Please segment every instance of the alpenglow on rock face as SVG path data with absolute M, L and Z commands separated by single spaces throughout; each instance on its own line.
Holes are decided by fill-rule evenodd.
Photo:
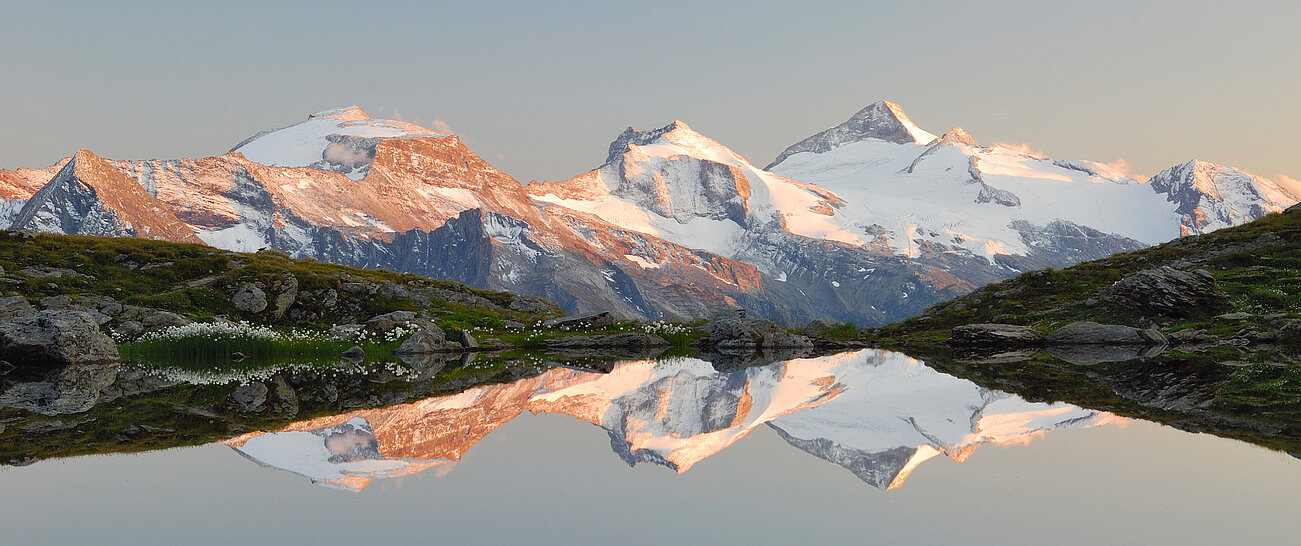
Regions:
M 229 250 L 279 249 L 297 257 L 419 274 L 551 300 L 568 313 L 608 312 L 623 318 L 694 319 L 739 306 L 781 324 L 802 324 L 819 317 L 874 325 L 914 315 L 931 305 L 1025 270 L 1063 266 L 1251 220 L 1297 203 L 1298 188 L 1199 161 L 1171 169 L 1144 184 L 1097 162 L 1053 160 L 978 142 L 959 127 L 938 138 L 918 127 L 897 104 L 880 100 L 843 123 L 794 144 L 765 170 L 680 121 L 649 131 L 628 130 L 614 138 L 603 165 L 565 181 L 522 184 L 481 159 L 458 138 L 399 121 L 371 119 L 357 107 L 318 112 L 299 124 L 257 134 L 218 157 L 168 160 L 106 160 L 84 150 L 50 168 L 0 171 L 0 225 L 49 232 L 142 237 L 202 243 Z M 284 291 L 264 295 L 272 314 Z

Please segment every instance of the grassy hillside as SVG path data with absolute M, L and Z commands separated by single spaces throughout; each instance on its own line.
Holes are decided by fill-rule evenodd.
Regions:
M 947 340 L 952 327 L 975 323 L 1000 323 L 1032 326 L 1046 333 L 1068 323 L 1081 320 L 1133 326 L 1156 326 L 1168 334 L 1192 328 L 1227 337 L 1244 330 L 1263 333 L 1277 330 L 1289 320 L 1301 318 L 1301 211 L 1271 215 L 1242 226 L 1220 230 L 1200 237 L 1188 237 L 1148 249 L 1081 264 L 1066 269 L 1037 271 L 982 288 L 961 298 L 936 305 L 922 315 L 867 332 L 865 338 L 887 343 L 936 342 Z M 1124 277 L 1144 269 L 1168 265 L 1183 270 L 1200 268 L 1208 270 L 1230 298 L 1232 307 L 1187 318 L 1146 317 L 1106 298 L 1108 287 Z M 1250 314 L 1239 318 L 1217 318 L 1233 312 Z
M 1063 401 L 1196 431 L 1210 432 L 1296 453 L 1301 451 L 1301 320 L 1301 210 L 1268 216 L 1251 223 L 1063 269 L 1031 272 L 931 308 L 921 316 L 866 332 L 859 339 L 917 356 L 936 369 L 1034 400 Z M 1046 334 L 1068 323 L 1083 320 L 1140 327 L 1156 327 L 1173 341 L 1163 356 L 1089 365 L 1071 364 L 1043 352 L 1020 359 L 953 353 L 944 343 L 955 326 L 978 323 L 1002 323 L 1030 326 Z M 1183 317 L 1145 316 L 1107 298 L 1111 284 L 1139 271 L 1162 266 L 1184 270 L 1207 269 L 1228 297 L 1228 306 Z
M 25 296 L 33 303 L 52 296 L 68 296 L 73 299 L 104 295 L 120 303 L 165 310 L 200 320 L 221 315 L 254 323 L 325 327 L 351 319 L 360 320 L 394 310 L 415 310 L 427 302 L 435 312 L 466 325 L 499 326 L 502 320 L 527 321 L 559 313 L 553 306 L 544 314 L 509 309 L 516 296 L 511 293 L 479 290 L 455 283 L 384 271 L 353 268 L 309 260 L 291 259 L 281 252 L 233 253 L 205 246 L 129 238 L 107 238 L 41 234 L 37 235 L 0 231 L 0 294 Z M 263 286 L 269 300 L 275 297 L 291 276 L 297 283 L 297 295 L 291 311 L 279 317 L 269 312 L 238 312 L 231 300 L 231 293 L 245 283 Z M 69 269 L 79 275 L 46 276 L 39 268 Z M 417 301 L 406 295 L 415 288 L 436 295 Z M 332 290 L 338 301 L 331 306 L 325 295 Z

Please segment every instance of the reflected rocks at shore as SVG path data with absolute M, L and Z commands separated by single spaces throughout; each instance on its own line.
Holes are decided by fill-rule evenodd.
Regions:
M 843 468 L 863 482 L 882 489 L 898 488 L 924 461 L 940 455 L 961 463 L 981 446 L 1024 443 L 1053 429 L 1090 427 L 1123 420 L 1116 415 L 1149 419 L 1192 431 L 1204 431 L 1293 452 L 1299 444 L 1291 426 L 1244 409 L 1257 401 L 1224 402 L 1234 366 L 1216 362 L 1193 362 L 1105 346 L 1087 347 L 1075 355 L 1034 349 L 987 354 L 925 355 L 920 359 L 879 349 L 810 357 L 802 350 L 632 360 L 603 354 L 489 353 L 406 355 L 395 361 L 284 364 L 238 369 L 227 362 L 204 367 L 72 366 L 29 374 L 6 373 L 0 394 L 0 465 L 29 464 L 47 458 L 149 450 L 222 441 L 254 462 L 304 476 L 322 485 L 358 491 L 374 480 L 407 475 L 461 460 L 472 446 L 523 413 L 564 415 L 599 428 L 613 454 L 631 466 L 647 463 L 681 473 L 765 426 L 790 446 Z M 1262 381 L 1275 381 L 1273 367 L 1253 365 Z M 1056 401 L 1065 399 L 1093 409 Z
M 920 463 L 939 454 L 961 462 L 981 445 L 1024 442 L 1051 429 L 1095 426 L 1119 420 L 1113 415 L 1064 404 L 1034 403 L 935 371 L 919 361 L 897 353 L 869 350 L 818 358 L 788 360 L 723 373 L 708 361 L 690 358 L 622 362 L 606 373 L 559 367 L 515 382 L 469 388 L 459 394 L 296 422 L 277 431 L 249 433 L 226 442 L 247 457 L 262 464 L 303 475 L 322 485 L 359 490 L 374 479 L 405 475 L 459 460 L 478 441 L 524 412 L 567 415 L 604 429 L 614 453 L 630 465 L 650 463 L 681 473 L 763 426 L 770 427 L 791 446 L 845 468 L 867 484 L 884 489 L 898 487 Z M 340 451 L 340 446 L 369 445 L 374 438 L 374 449 Z M 337 441 L 342 426 L 358 441 Z

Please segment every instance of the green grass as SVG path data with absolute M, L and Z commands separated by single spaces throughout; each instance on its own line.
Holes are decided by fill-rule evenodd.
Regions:
M 1143 327 L 1155 325 L 1166 334 L 1195 329 L 1214 338 L 1227 339 L 1253 332 L 1272 332 L 1288 321 L 1301 319 L 1301 213 L 1272 214 L 1248 224 L 1063 269 L 1030 272 L 933 307 L 921 316 L 863 332 L 859 339 L 918 356 L 942 371 L 1034 400 L 1060 401 L 1214 433 L 1280 449 L 1301 452 L 1301 366 L 1271 346 L 1213 346 L 1193 353 L 1180 347 L 1156 360 L 1139 360 L 1095 366 L 1073 366 L 1044 355 L 1026 362 L 989 364 L 958 361 L 943 345 L 954 326 L 992 322 L 1026 325 L 1046 334 L 1070 322 L 1083 320 Z M 1138 271 L 1165 265 L 1183 269 L 1206 268 L 1230 301 L 1230 307 L 1183 318 L 1144 316 L 1105 299 L 1111 284 Z M 1164 410 L 1118 393 L 1153 389 L 1174 394 L 1190 388 L 1206 398 L 1185 411 Z M 1246 319 L 1222 319 L 1218 315 L 1231 312 L 1249 312 Z M 1256 363 L 1245 367 L 1221 364 L 1230 360 Z
M 344 289 L 349 277 L 376 284 L 390 283 L 409 289 L 427 289 L 449 291 L 483 299 L 505 308 L 516 296 L 506 292 L 474 289 L 456 283 L 385 271 L 361 269 L 302 259 L 290 259 L 283 252 L 232 253 L 206 246 L 130 238 L 108 238 L 42 234 L 31 238 L 14 232 L 0 231 L 0 266 L 11 281 L 0 285 L 0 294 L 24 296 L 33 301 L 50 296 L 109 296 L 124 304 L 156 308 L 202 320 L 219 315 L 261 324 L 326 326 L 350 317 L 355 320 L 398 310 L 416 310 L 429 304 L 438 312 L 447 312 L 449 321 L 488 325 L 494 320 L 532 321 L 560 314 L 557 308 L 543 315 L 460 304 L 436 298 L 429 302 L 367 293 L 351 293 Z M 243 313 L 235 309 L 229 297 L 243 283 L 260 283 L 268 288 L 285 281 L 291 274 L 297 281 L 300 295 L 335 290 L 340 303 L 328 308 L 321 297 L 300 297 L 295 303 L 293 316 L 274 317 L 271 312 Z M 70 269 L 93 278 L 30 278 L 19 273 L 29 265 Z M 273 306 L 277 291 L 266 288 L 267 297 Z
M 965 324 L 992 322 L 1032 326 L 1046 333 L 1073 321 L 1090 320 L 1104 323 L 1147 326 L 1143 319 L 1156 320 L 1165 331 L 1216 327 L 1215 314 L 1243 310 L 1257 315 L 1280 313 L 1296 318 L 1301 317 L 1301 213 L 1272 214 L 1245 225 L 1216 231 L 1199 237 L 1177 240 L 1163 245 L 1077 265 L 1066 269 L 1035 271 L 979 289 L 966 296 L 933 306 L 920 316 L 865 332 L 862 339 L 890 342 L 937 342 L 945 340 L 953 327 Z M 1172 264 L 1185 268 L 1206 268 L 1216 279 L 1218 286 L 1231 298 L 1232 308 L 1181 320 L 1144 316 L 1128 308 L 1106 300 L 1107 289 L 1115 282 L 1137 271 Z

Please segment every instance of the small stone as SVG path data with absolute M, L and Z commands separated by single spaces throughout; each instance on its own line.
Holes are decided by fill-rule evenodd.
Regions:
M 365 355 L 364 351 L 358 346 L 353 346 L 340 354 L 340 357 L 355 363 L 364 359 Z
M 465 348 L 478 348 L 479 345 L 475 338 L 466 330 L 461 330 L 457 341 Z

